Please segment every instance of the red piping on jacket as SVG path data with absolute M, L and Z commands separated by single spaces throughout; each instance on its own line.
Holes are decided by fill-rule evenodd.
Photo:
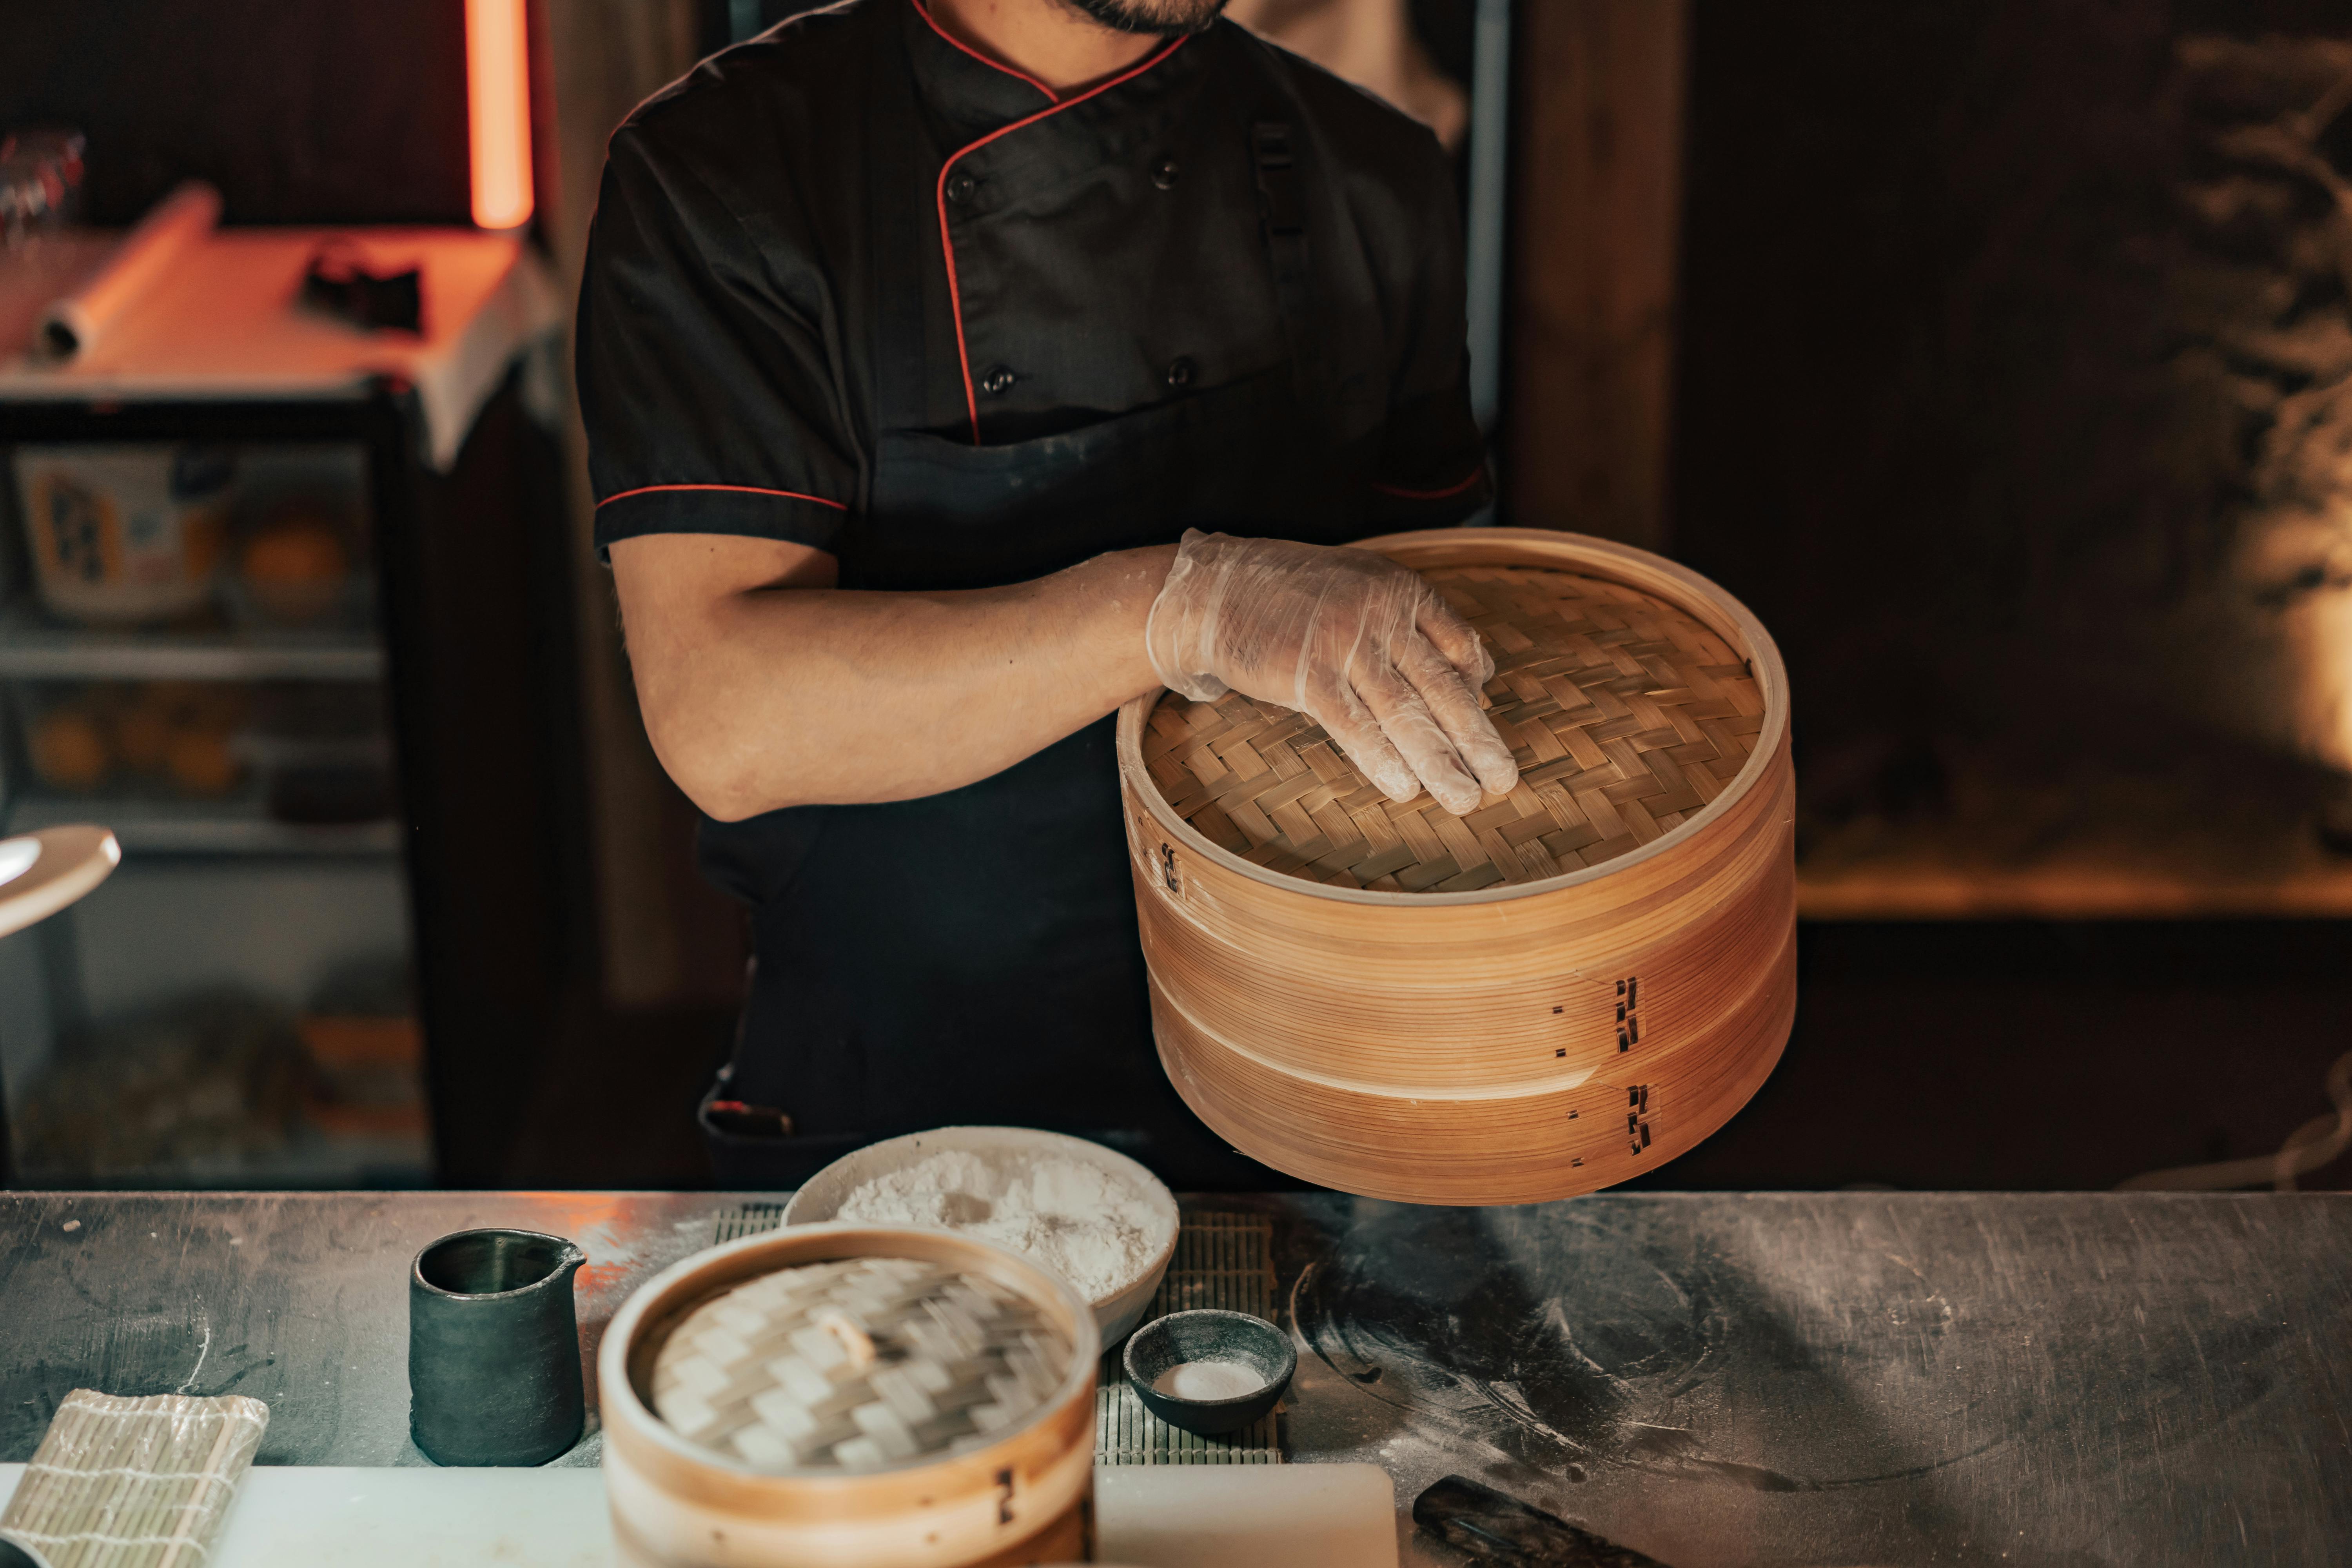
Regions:
M 667 491 L 721 491 L 753 494 L 803 500 L 846 511 L 845 503 L 799 492 L 747 486 L 720 484 L 665 484 L 641 487 L 612 495 L 596 503 L 598 508 L 624 499 L 649 493 Z
M 1089 100 L 1149 71 L 1172 55 L 1191 35 L 1181 36 L 1152 57 L 1079 95 L 1053 102 L 1049 107 L 990 132 L 949 155 L 939 174 L 935 196 L 960 358 L 974 447 L 981 445 L 977 405 L 961 314 L 960 287 L 947 210 L 946 186 L 950 173 L 960 158 L 1003 137 Z
M 1397 498 L 1413 500 L 1429 500 L 1444 499 L 1459 494 L 1475 486 L 1486 472 L 1482 465 L 1463 480 L 1446 488 L 1430 490 L 1414 490 L 1376 482 L 1371 485 L 1373 489 Z
M 1041 81 L 991 58 L 954 37 L 938 24 L 922 0 L 911 0 L 918 13 L 935 33 L 960 51 L 1002 73 L 1016 78 L 1043 94 L 1050 103 L 1059 102 L 1059 94 Z

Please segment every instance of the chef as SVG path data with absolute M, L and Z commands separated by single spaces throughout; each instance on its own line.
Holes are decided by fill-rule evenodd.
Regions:
M 719 54 L 638 109 L 611 140 L 579 307 L 578 375 L 598 512 L 645 723 L 664 766 L 701 810 L 704 869 L 754 909 L 754 976 L 733 1059 L 701 1111 L 723 1184 L 781 1187 L 869 1140 L 942 1122 L 1014 1122 L 1098 1136 L 1189 1185 L 1265 1180 L 1186 1111 L 1155 1061 L 1116 780 L 1114 710 L 1161 684 L 1201 699 L 1235 690 L 1310 713 L 1381 789 L 1465 812 L 1516 782 L 1515 763 L 1477 702 L 1490 657 L 1420 578 L 1345 542 L 1463 521 L 1490 489 L 1466 396 L 1462 242 L 1446 159 L 1425 128 L 1219 16 L 1223 0 L 846 0 Z

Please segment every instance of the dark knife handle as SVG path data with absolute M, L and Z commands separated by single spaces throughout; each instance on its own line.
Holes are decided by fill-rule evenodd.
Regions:
M 1667 1568 L 1639 1551 L 1619 1545 L 1492 1488 L 1459 1476 L 1448 1476 L 1425 1489 L 1412 1505 L 1416 1525 L 1479 1563 L 1503 1568 Z

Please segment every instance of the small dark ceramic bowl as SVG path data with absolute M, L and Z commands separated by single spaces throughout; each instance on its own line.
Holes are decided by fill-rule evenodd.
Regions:
M 1122 1360 L 1129 1383 L 1147 1410 L 1168 1424 L 1205 1436 L 1239 1431 L 1273 1408 L 1297 1371 L 1296 1352 L 1286 1334 L 1273 1325 L 1245 1313 L 1204 1310 L 1173 1313 L 1144 1325 L 1128 1341 Z M 1189 1400 L 1154 1391 L 1154 1380 L 1179 1364 L 1203 1360 L 1239 1363 L 1261 1375 L 1265 1385 L 1250 1394 L 1222 1400 Z

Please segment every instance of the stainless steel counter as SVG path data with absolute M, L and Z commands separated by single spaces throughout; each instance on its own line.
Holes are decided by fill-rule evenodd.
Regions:
M 1274 1215 L 1281 1291 L 1302 1350 L 1286 1426 L 1295 1459 L 1370 1459 L 1397 1478 L 1401 1507 L 1445 1473 L 1476 1478 L 1670 1564 L 2315 1564 L 2352 1560 L 2352 1196 L 1834 1194 L 1610 1194 L 1522 1209 L 1446 1212 L 1317 1195 L 1206 1201 Z M 574 1237 L 592 1258 L 577 1279 L 585 1361 L 634 1283 L 710 1240 L 722 1215 L 775 1194 L 428 1194 L 0 1195 L 0 1460 L 26 1458 L 58 1401 L 76 1385 L 125 1394 L 245 1392 L 273 1406 L 262 1463 L 423 1464 L 406 1436 L 404 1268 L 425 1241 L 474 1225 L 520 1225 Z M 1408 1534 L 1408 1562 L 1460 1561 Z M 563 1463 L 595 1462 L 593 1433 Z

